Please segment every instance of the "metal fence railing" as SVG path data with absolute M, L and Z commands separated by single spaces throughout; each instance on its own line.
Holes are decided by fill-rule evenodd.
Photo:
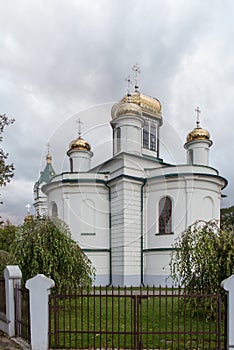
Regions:
M 27 342 L 30 343 L 30 316 L 29 295 L 29 290 L 16 284 L 15 289 L 15 324 L 16 336 L 17 336 L 23 339 Z
M 190 294 L 185 289 L 179 288 L 106 288 L 94 288 L 89 292 L 80 290 L 63 293 L 51 293 L 49 300 L 50 319 L 49 324 L 49 340 L 51 349 L 71 348 L 76 349 L 100 348 L 147 349 L 172 349 L 176 350 L 187 349 L 225 349 L 226 335 L 226 308 L 224 299 L 219 295 L 201 293 L 197 294 Z
M 5 284 L 5 280 L 2 276 L 0 279 L 0 312 L 5 315 L 6 313 L 6 301 Z

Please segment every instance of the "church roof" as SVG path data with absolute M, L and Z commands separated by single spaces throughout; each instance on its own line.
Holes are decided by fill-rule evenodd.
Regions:
M 49 152 L 48 153 L 46 157 L 46 161 L 47 163 L 45 168 L 44 171 L 41 171 L 40 177 L 38 181 L 38 184 L 40 184 L 44 182 L 47 183 L 49 183 L 51 179 L 55 174 L 55 172 L 52 165 L 52 158 Z

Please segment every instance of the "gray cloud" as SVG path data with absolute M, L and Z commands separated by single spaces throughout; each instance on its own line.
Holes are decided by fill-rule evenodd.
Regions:
M 232 82 L 234 70 L 234 50 L 231 45 L 233 34 L 232 14 L 234 9 L 234 3 L 229 0 L 190 1 L 182 0 L 113 1 L 51 0 L 19 1 L 10 0 L 0 3 L 1 30 L 0 35 L 1 48 L 0 63 L 0 112 L 16 118 L 16 122 L 4 135 L 4 145 L 16 167 L 16 174 L 11 184 L 3 190 L 4 204 L 1 209 L 4 217 L 22 217 L 25 213 L 25 205 L 33 200 L 29 189 L 45 165 L 46 142 L 51 141 L 54 165 L 61 170 L 60 160 L 68 167 L 66 157 L 67 145 L 75 136 L 75 114 L 83 110 L 84 130 L 96 149 L 98 161 L 102 142 L 110 144 L 107 139 L 101 140 L 98 133 L 91 131 L 92 126 L 101 122 L 108 135 L 108 126 L 110 103 L 120 99 L 125 93 L 126 89 L 124 79 L 134 63 L 138 62 L 141 67 L 140 87 L 144 93 L 157 97 L 162 101 L 165 124 L 162 133 L 162 156 L 166 161 L 174 159 L 176 163 L 185 161 L 185 152 L 183 146 L 187 133 L 194 127 L 195 119 L 194 108 L 198 105 L 202 108 L 201 124 L 210 131 L 214 144 L 211 150 L 211 165 L 217 167 L 230 181 L 230 185 L 225 191 L 230 197 L 223 203 L 230 206 L 234 200 L 232 190 L 234 181 L 230 161 L 230 156 L 234 150 L 232 139 L 232 109 L 234 89 Z M 166 151 L 168 139 L 170 147 L 175 142 L 176 146 L 173 157 Z M 102 104 L 108 103 L 108 108 Z M 105 156 L 109 157 L 109 150 Z

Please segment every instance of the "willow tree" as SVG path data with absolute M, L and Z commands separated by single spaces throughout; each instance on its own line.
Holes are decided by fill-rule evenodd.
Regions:
M 94 276 L 94 270 L 90 261 L 74 240 L 72 240 L 70 231 L 67 225 L 59 219 L 54 219 L 47 217 L 31 217 L 21 226 L 16 230 L 16 238 L 12 246 L 12 255 L 14 263 L 19 265 L 22 272 L 23 282 L 41 272 L 54 280 L 57 288 L 60 289 L 79 287 L 89 288 L 92 284 Z
M 190 292 L 200 292 L 204 291 L 213 293 L 222 292 L 222 289 L 220 285 L 222 281 L 234 273 L 234 235 L 232 227 L 220 229 L 215 221 L 211 221 L 207 222 L 199 221 L 190 226 L 179 236 L 174 245 L 175 250 L 173 252 L 170 265 L 171 269 L 171 275 L 175 282 L 187 287 Z

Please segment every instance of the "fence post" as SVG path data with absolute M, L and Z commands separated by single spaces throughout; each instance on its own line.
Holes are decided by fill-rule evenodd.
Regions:
M 21 284 L 22 273 L 18 265 L 8 265 L 4 270 L 5 285 L 6 297 L 6 319 L 7 325 L 5 330 L 7 334 L 11 337 L 15 336 L 15 310 L 14 293 L 14 289 L 15 283 Z
M 227 349 L 234 348 L 234 275 L 233 275 L 222 281 L 221 286 L 228 292 L 228 296 L 227 307 L 228 307 L 227 312 Z
M 51 288 L 53 288 L 55 284 L 53 280 L 49 278 L 42 274 L 39 274 L 34 277 L 26 281 L 26 288 L 29 289 L 30 295 L 30 309 L 31 331 L 31 350 L 48 350 L 48 335 L 49 317 L 49 313 L 48 300 Z

